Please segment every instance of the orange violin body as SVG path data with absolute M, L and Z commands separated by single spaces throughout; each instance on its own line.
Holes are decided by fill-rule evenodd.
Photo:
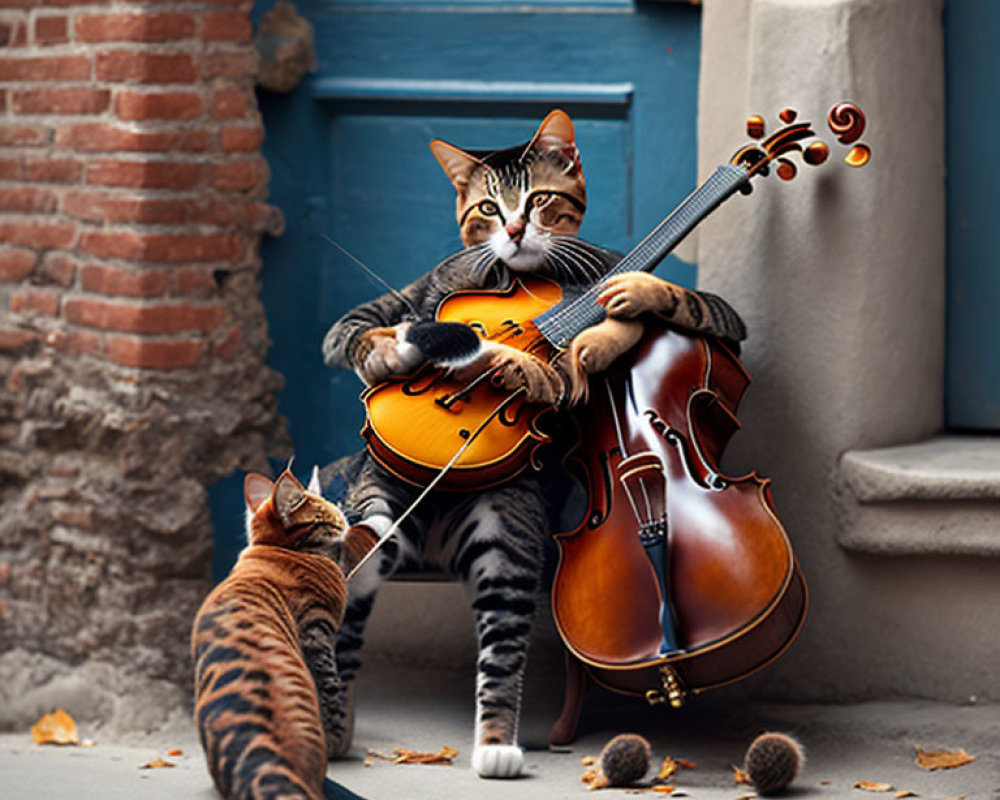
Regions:
M 439 367 L 426 366 L 413 374 L 372 387 L 362 395 L 368 418 L 362 433 L 375 460 L 406 482 L 424 486 L 442 470 L 469 437 L 476 433 L 475 439 L 443 477 L 440 489 L 476 490 L 500 483 L 528 468 L 538 448 L 549 440 L 536 426 L 537 419 L 549 409 L 525 402 L 518 396 L 510 398 L 486 380 L 470 389 Z M 558 284 L 544 279 L 516 280 L 508 289 L 491 291 L 461 291 L 448 296 L 437 309 L 436 320 L 447 322 L 462 322 L 474 328 L 481 337 L 548 359 L 554 350 L 542 338 L 530 320 L 559 301 L 563 294 Z

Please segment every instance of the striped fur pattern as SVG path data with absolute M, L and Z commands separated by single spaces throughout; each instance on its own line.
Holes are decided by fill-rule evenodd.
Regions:
M 334 747 L 345 753 L 351 744 L 353 721 L 352 685 L 359 668 L 365 624 L 380 585 L 398 571 L 433 566 L 462 581 L 472 599 L 479 650 L 477 666 L 474 768 L 484 777 L 512 777 L 519 774 L 524 760 L 516 740 L 524 670 L 527 662 L 529 638 L 542 587 L 543 550 L 549 529 L 544 501 L 537 477 L 529 474 L 482 493 L 431 495 L 351 581 L 348 604 L 337 646 L 338 669 L 343 681 L 341 696 L 342 726 Z M 365 455 L 350 459 L 361 466 L 350 475 L 345 508 L 363 519 L 351 531 L 368 530 L 374 540 L 412 501 L 417 491 L 396 480 Z M 331 472 L 343 467 L 339 463 L 328 468 Z
M 418 367 L 421 356 L 401 347 L 400 329 L 408 322 L 433 319 L 440 303 L 455 291 L 506 288 L 520 274 L 550 277 L 572 294 L 602 279 L 621 257 L 576 237 L 586 204 L 586 191 L 571 121 L 563 112 L 552 112 L 528 143 L 499 151 L 467 151 L 437 140 L 430 146 L 456 189 L 458 222 L 466 249 L 447 259 L 401 291 L 388 293 L 350 311 L 328 330 L 322 346 L 326 365 L 353 369 L 368 386 Z M 352 685 L 359 666 L 364 627 L 379 584 L 397 571 L 432 563 L 464 582 L 472 598 L 479 640 L 473 768 L 485 777 L 510 777 L 519 773 L 523 760 L 517 745 L 517 724 L 528 641 L 541 584 L 542 550 L 550 532 L 538 476 L 528 475 L 479 494 L 431 496 L 353 581 L 337 651 L 338 668 L 344 682 L 339 697 L 338 728 L 330 750 L 343 753 L 350 747 L 353 725 Z M 605 299 L 609 319 L 585 332 L 566 357 L 547 365 L 524 353 L 502 368 L 507 389 L 526 388 L 530 399 L 549 403 L 552 396 L 580 400 L 588 373 L 598 372 L 638 340 L 644 315 L 657 314 L 677 326 L 736 339 L 743 337 L 742 322 L 722 300 L 644 275 L 634 281 L 609 282 Z M 346 509 L 361 521 L 351 529 L 376 539 L 409 504 L 415 493 L 363 455 L 348 478 Z M 341 464 L 328 467 L 327 478 L 345 467 Z
M 195 668 L 195 720 L 212 778 L 220 794 L 228 800 L 318 800 L 324 796 L 328 733 L 334 728 L 332 705 L 340 695 L 334 648 L 345 605 L 346 585 L 343 572 L 335 560 L 342 556 L 346 524 L 340 509 L 320 496 L 317 483 L 308 492 L 287 470 L 274 483 L 259 474 L 246 477 L 248 543 L 229 576 L 208 595 L 193 622 L 192 649 Z

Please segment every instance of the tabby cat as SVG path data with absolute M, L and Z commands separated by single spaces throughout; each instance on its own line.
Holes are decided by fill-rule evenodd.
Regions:
M 392 291 L 347 313 L 329 329 L 322 346 L 326 364 L 354 369 L 367 386 L 418 367 L 423 357 L 405 338 L 408 322 L 433 319 L 439 303 L 454 291 L 507 287 L 519 274 L 552 277 L 569 292 L 594 283 L 619 261 L 619 255 L 576 238 L 586 207 L 586 188 L 572 123 L 564 112 L 553 111 L 528 143 L 497 151 L 464 150 L 436 139 L 430 147 L 456 189 L 457 218 L 465 248 L 398 293 Z M 551 532 L 538 474 L 522 474 L 498 487 L 477 493 L 430 496 L 352 582 L 337 652 L 338 666 L 344 682 L 341 699 L 345 723 L 333 749 L 346 752 L 352 738 L 352 684 L 359 667 L 363 630 L 379 584 L 401 568 L 411 569 L 431 564 L 462 580 L 471 593 L 478 640 L 474 769 L 483 777 L 512 777 L 522 772 L 523 754 L 517 744 L 517 726 L 529 636 L 541 587 L 544 545 Z M 738 316 L 718 298 L 678 287 L 646 274 L 627 274 L 610 281 L 601 296 L 609 317 L 577 338 L 568 352 L 549 363 L 509 347 L 491 347 L 465 370 L 478 373 L 487 365 L 496 367 L 507 389 L 525 388 L 529 400 L 556 405 L 570 405 L 585 394 L 586 372 L 598 372 L 637 341 L 641 328 L 638 316 L 647 312 L 663 315 L 676 325 L 733 339 L 744 336 Z M 366 456 L 350 483 L 344 506 L 361 520 L 356 529 L 380 535 L 417 494 Z M 720 319 L 725 328 L 712 327 Z
M 345 606 L 346 584 L 342 568 L 333 560 L 344 556 L 345 521 L 340 509 L 320 496 L 317 472 L 307 491 L 288 470 L 274 482 L 252 473 L 245 480 L 248 546 L 242 552 L 230 575 L 209 594 L 197 614 L 191 634 L 195 672 L 195 719 L 212 778 L 220 794 L 227 799 L 300 798 L 304 800 L 356 797 L 325 778 L 327 755 L 325 732 L 333 727 L 331 701 L 337 697 L 339 682 L 333 648 Z

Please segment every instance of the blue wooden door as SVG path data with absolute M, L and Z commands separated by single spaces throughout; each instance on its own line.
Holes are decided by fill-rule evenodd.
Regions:
M 454 218 L 454 191 L 427 147 L 436 136 L 468 148 L 506 147 L 528 139 L 547 112 L 559 106 L 573 117 L 587 181 L 589 208 L 580 235 L 605 246 L 628 250 L 692 189 L 696 178 L 695 136 L 700 13 L 686 3 L 636 3 L 631 0 L 536 0 L 527 4 L 478 0 L 447 4 L 413 0 L 309 0 L 296 6 L 315 28 L 318 69 L 292 95 L 259 94 L 266 132 L 265 153 L 271 168 L 270 201 L 282 208 L 288 225 L 283 236 L 264 242 L 263 296 L 273 343 L 268 362 L 286 377 L 280 408 L 290 424 L 300 471 L 358 449 L 363 412 L 358 396 L 361 384 L 353 374 L 324 367 L 319 348 L 326 329 L 346 311 L 384 291 L 322 238 L 323 233 L 336 239 L 395 287 L 404 286 L 461 247 Z M 694 268 L 672 258 L 658 269 L 662 276 L 691 285 Z M 267 11 L 272 0 L 260 0 L 255 14 Z
M 1000 250 L 994 237 L 999 215 L 995 179 L 1000 167 L 1000 155 L 992 144 L 992 136 L 1000 127 L 1000 107 L 996 95 L 995 76 L 1000 65 L 996 44 L 1000 35 L 1000 3 L 977 0 L 951 0 L 946 4 L 947 62 L 948 272 L 947 360 L 946 409 L 950 427 L 1000 429 Z

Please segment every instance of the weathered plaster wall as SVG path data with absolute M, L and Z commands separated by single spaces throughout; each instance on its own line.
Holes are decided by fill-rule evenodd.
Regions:
M 0 12 L 0 122 L 0 727 L 23 727 L 40 713 L 60 704 L 82 719 L 99 718 L 119 727 L 149 727 L 189 707 L 189 622 L 209 586 L 211 534 L 205 487 L 237 468 L 266 468 L 265 456 L 286 449 L 275 397 L 281 378 L 262 365 L 268 339 L 257 279 L 260 232 L 280 229 L 280 215 L 263 203 L 268 175 L 259 151 L 263 132 L 252 88 L 255 64 L 247 2 L 73 4 L 10 0 Z
M 775 504 L 790 534 L 813 593 L 810 619 L 799 641 L 782 661 L 752 681 L 747 689 L 789 697 L 838 700 L 900 694 L 963 700 L 972 695 L 995 698 L 995 650 L 981 626 L 1000 611 L 1000 564 L 983 558 L 936 556 L 879 557 L 848 552 L 837 545 L 836 489 L 840 457 L 845 451 L 917 442 L 940 430 L 942 422 L 944 315 L 944 117 L 941 0 L 707 0 L 704 9 L 699 168 L 704 175 L 727 158 L 748 114 L 762 113 L 774 127 L 776 111 L 789 105 L 819 124 L 831 104 L 845 98 L 859 102 L 868 115 L 872 163 L 858 172 L 836 163 L 803 172 L 792 184 L 761 180 L 753 196 L 731 200 L 700 228 L 699 283 L 728 297 L 746 317 L 750 332 L 744 360 L 755 380 L 742 409 L 743 428 L 729 455 L 733 468 L 755 468 L 774 479 Z

